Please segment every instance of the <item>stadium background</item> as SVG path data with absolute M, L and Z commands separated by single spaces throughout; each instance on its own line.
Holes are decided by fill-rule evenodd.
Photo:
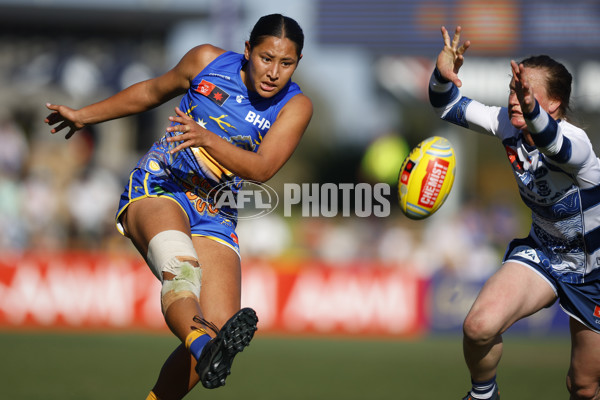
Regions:
M 457 152 L 457 180 L 448 201 L 438 213 L 426 221 L 408 221 L 395 206 L 395 193 L 390 194 L 392 213 L 388 218 L 282 216 L 281 209 L 263 218 L 241 221 L 239 230 L 244 266 L 244 305 L 255 307 L 261 319 L 259 336 L 295 343 L 300 338 L 357 340 L 400 345 L 448 337 L 459 347 L 460 325 L 482 282 L 494 271 L 509 239 L 528 234 L 529 215 L 522 207 L 501 147 L 493 140 L 437 122 L 427 102 L 427 82 L 441 44 L 440 24 L 452 29 L 460 23 L 473 44 L 461 74 L 464 94 L 492 104 L 505 105 L 510 77 L 509 60 L 546 52 L 564 62 L 574 75 L 573 109 L 575 123 L 586 128 L 597 148 L 600 98 L 600 4 L 591 0 L 556 1 L 476 0 L 420 1 L 292 0 L 85 0 L 0 0 L 0 267 L 0 332 L 7 337 L 0 345 L 3 354 L 33 332 L 60 332 L 70 338 L 99 332 L 125 335 L 131 331 L 168 336 L 159 309 L 157 285 L 132 246 L 115 231 L 113 220 L 116 203 L 127 174 L 142 153 L 159 137 L 176 103 L 171 103 L 145 114 L 93 126 L 66 142 L 61 135 L 52 136 L 43 122 L 46 101 L 78 107 L 101 99 L 135 82 L 165 72 L 193 45 L 208 42 L 239 52 L 258 16 L 278 11 L 298 19 L 306 34 L 304 57 L 294 78 L 315 103 L 315 116 L 295 156 L 268 185 L 280 191 L 285 183 L 390 183 L 394 192 L 397 171 L 408 149 L 426 137 L 437 134 L 450 138 Z M 568 347 L 567 319 L 555 305 L 518 324 L 509 333 L 525 339 L 542 335 L 552 341 L 547 352 L 559 352 Z M 450 367 L 464 372 L 459 351 Z M 66 198 L 74 199 L 75 207 L 67 207 Z

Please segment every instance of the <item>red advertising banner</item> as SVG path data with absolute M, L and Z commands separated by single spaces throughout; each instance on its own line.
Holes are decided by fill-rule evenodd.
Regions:
M 384 267 L 364 262 L 335 267 L 321 262 L 302 263 L 301 267 L 290 268 L 270 261 L 244 261 L 242 305 L 255 308 L 259 317 L 259 332 L 336 335 L 413 336 L 426 330 L 425 301 L 428 282 L 403 269 Z M 128 255 L 111 255 L 69 252 L 47 255 L 28 254 L 4 255 L 0 261 L 0 328 L 137 329 L 166 330 L 160 308 L 160 285 L 141 258 Z

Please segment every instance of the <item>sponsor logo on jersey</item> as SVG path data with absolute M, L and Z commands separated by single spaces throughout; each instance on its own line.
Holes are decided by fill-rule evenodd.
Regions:
M 229 97 L 230 95 L 226 91 L 222 89 L 218 86 L 213 83 L 209 82 L 205 80 L 202 80 L 195 90 L 197 92 L 213 101 L 216 105 L 222 106 Z
M 530 248 L 524 246 L 520 246 L 515 249 L 510 258 L 516 257 L 531 261 L 537 264 L 539 264 L 541 261 L 536 252 L 536 251 Z
M 249 111 L 245 117 L 245 121 L 252 123 L 252 125 L 258 127 L 258 129 L 263 130 L 267 130 L 271 127 L 271 122 L 265 118 L 261 117 L 261 115 L 256 113 L 252 111 Z
M 511 164 L 516 171 L 522 171 L 524 170 L 522 161 L 519 160 L 518 154 L 516 150 L 508 146 L 504 146 L 509 160 Z
M 600 306 L 596 305 L 594 311 L 593 316 L 594 314 L 594 317 L 600 318 Z
M 227 80 L 231 80 L 231 77 L 229 76 L 211 72 L 211 73 L 207 74 L 210 76 L 213 76 L 221 78 Z

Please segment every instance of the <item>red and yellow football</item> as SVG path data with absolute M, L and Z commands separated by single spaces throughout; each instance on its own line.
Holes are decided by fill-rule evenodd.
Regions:
M 445 137 L 433 136 L 419 143 L 409 154 L 404 161 L 399 172 L 398 185 L 399 202 L 403 213 L 409 218 L 419 220 L 429 217 L 438 210 L 445 201 L 453 186 L 456 162 L 454 149 L 449 141 Z

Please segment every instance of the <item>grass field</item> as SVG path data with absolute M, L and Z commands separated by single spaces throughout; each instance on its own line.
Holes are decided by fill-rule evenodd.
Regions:
M 198 386 L 185 399 L 312 400 L 372 400 L 406 399 L 413 400 L 462 399 L 469 385 L 469 378 L 462 359 L 461 340 L 458 336 L 430 338 L 412 341 L 286 338 L 259 335 L 237 359 L 225 387 L 209 391 Z M 163 360 L 176 345 L 175 339 L 167 335 L 30 333 L 0 332 L 0 398 L 13 400 L 54 399 L 67 400 L 144 399 L 152 385 Z M 569 360 L 569 338 L 533 339 L 507 336 L 505 340 L 505 351 L 499 372 L 499 382 L 503 399 L 523 400 L 536 398 L 548 400 L 568 398 L 564 383 Z

